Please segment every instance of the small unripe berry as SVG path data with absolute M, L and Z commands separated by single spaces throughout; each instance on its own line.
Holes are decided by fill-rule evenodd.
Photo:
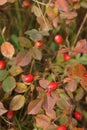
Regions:
M 22 75 L 22 80 L 27 83 L 29 83 L 33 81 L 34 80 L 34 76 L 30 74 L 26 75 Z
M 35 42 L 35 47 L 38 48 L 42 47 L 43 45 L 43 41 L 41 40 Z
M 7 117 L 8 119 L 12 119 L 14 116 L 14 111 L 13 110 L 9 110 L 7 113 Z
M 77 120 L 81 120 L 82 118 L 82 114 L 80 112 L 76 111 L 74 114 L 74 116 Z
M 66 126 L 67 125 L 62 125 L 58 126 L 57 130 L 68 130 Z
M 71 60 L 70 59 L 70 55 L 68 53 L 64 53 L 64 55 L 63 56 L 65 61 Z
M 52 91 L 57 89 L 58 88 L 58 84 L 56 82 L 52 82 L 48 84 L 48 90 Z
M 5 69 L 6 64 L 4 60 L 0 60 L 0 69 Z
M 58 44 L 62 44 L 63 40 L 62 36 L 59 34 L 57 34 L 54 38 L 55 43 Z

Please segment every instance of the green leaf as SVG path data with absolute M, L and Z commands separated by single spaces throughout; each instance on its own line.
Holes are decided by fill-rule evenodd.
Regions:
M 16 83 L 15 79 L 11 76 L 9 76 L 3 81 L 2 86 L 3 90 L 6 92 L 10 92 L 16 87 Z
M 58 49 L 58 45 L 56 43 L 52 42 L 50 46 L 53 51 L 57 51 Z
M 19 44 L 18 37 L 14 34 L 12 35 L 11 36 L 11 41 L 15 47 L 19 50 L 23 49 L 21 48 L 23 47 Z
M 31 53 L 34 59 L 39 60 L 43 59 L 42 58 L 42 54 L 40 50 L 38 48 L 34 47 L 31 49 Z
M 66 124 L 68 121 L 68 117 L 63 115 L 62 117 L 61 115 L 60 121 L 59 119 L 60 124 Z
M 18 37 L 18 40 L 21 46 L 27 48 L 31 48 L 32 47 L 31 42 L 30 40 L 24 37 Z
M 35 29 L 31 29 L 33 30 L 27 31 L 24 33 L 27 34 L 30 38 L 33 42 L 34 40 L 34 42 L 42 39 L 42 37 L 41 33 L 38 33 L 40 32 Z
M 14 65 L 9 69 L 9 73 L 10 72 L 12 76 L 16 76 L 23 72 L 22 68 L 20 66 Z
M 0 70 L 0 81 L 4 80 L 7 76 L 8 75 L 8 71 L 6 70 Z

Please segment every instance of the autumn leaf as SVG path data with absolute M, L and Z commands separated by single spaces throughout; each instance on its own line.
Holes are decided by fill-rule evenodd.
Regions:
M 42 88 L 47 89 L 47 85 L 49 84 L 49 81 L 44 79 L 40 79 L 42 80 L 39 80 L 39 83 Z
M 0 116 L 6 113 L 7 111 L 7 110 L 4 106 L 2 102 L 0 102 Z
M 24 66 L 28 65 L 31 61 L 32 57 L 31 53 L 26 51 L 27 50 L 22 50 L 24 51 L 21 51 L 17 54 L 16 59 L 16 64 L 23 67 Z
M 55 6 L 57 6 L 59 10 L 61 10 L 67 12 L 68 12 L 69 8 L 68 10 L 68 2 L 65 0 L 55 0 Z
M 71 70 L 71 77 L 75 79 L 78 79 L 82 87 L 86 90 L 87 90 L 87 79 L 84 75 L 86 72 L 87 74 L 87 71 L 85 67 L 83 66 L 85 65 L 79 64 L 78 64 L 74 67 L 76 68 L 71 68 L 70 72 Z
M 3 4 L 7 3 L 7 0 L 0 0 L 0 6 L 5 5 Z
M 51 122 L 50 124 L 51 119 L 47 116 L 42 114 L 40 114 L 35 117 L 35 118 L 37 126 L 43 128 L 43 130 L 45 129 L 46 130 L 47 127 L 50 126 Z
M 72 51 L 73 54 L 83 53 L 87 53 L 87 43 L 86 39 L 81 39 L 83 40 L 80 40 L 77 42 L 75 47 Z
M 33 114 L 33 115 L 38 113 L 40 111 L 43 101 L 43 99 L 38 99 L 31 101 L 28 106 L 28 114 Z
M 22 95 L 16 95 L 16 97 L 15 95 L 11 101 L 10 105 L 10 109 L 16 111 L 22 108 L 25 102 L 25 97 Z
M 2 55 L 6 57 L 7 58 L 11 59 L 13 56 L 15 52 L 14 46 L 9 42 L 6 42 L 2 43 L 1 47 L 1 51 Z

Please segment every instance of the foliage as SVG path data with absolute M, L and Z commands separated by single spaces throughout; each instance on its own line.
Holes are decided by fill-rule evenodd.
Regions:
M 0 0 L 0 60 L 4 60 L 7 66 L 3 69 L 0 69 L 0 130 L 5 130 L 57 130 L 57 127 L 62 124 L 66 125 L 67 129 L 72 130 L 86 130 L 87 126 L 87 0 L 76 0 L 74 3 L 73 0 L 24 0 Z M 22 76 L 30 74 L 34 76 L 34 78 L 30 83 L 24 81 Z M 56 43 L 54 38 L 58 33 L 63 39 L 61 44 Z M 75 117 L 74 114 L 75 111 L 79 111 L 82 115 L 82 119 L 78 121 Z M 5 114 L 10 110 L 14 111 L 14 116 L 10 120 Z M 58 84 L 52 88 L 48 85 L 53 83 L 53 84 Z M 70 57 L 68 59 L 64 58 L 64 54 L 66 54 Z M 27 5 L 22 3 L 25 1 L 28 2 Z

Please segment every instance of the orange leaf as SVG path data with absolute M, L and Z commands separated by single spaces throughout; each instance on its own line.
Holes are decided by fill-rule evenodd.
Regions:
M 7 58 L 11 59 L 13 56 L 15 52 L 14 46 L 9 42 L 6 42 L 2 43 L 1 47 L 1 51 L 2 55 L 6 57 Z

